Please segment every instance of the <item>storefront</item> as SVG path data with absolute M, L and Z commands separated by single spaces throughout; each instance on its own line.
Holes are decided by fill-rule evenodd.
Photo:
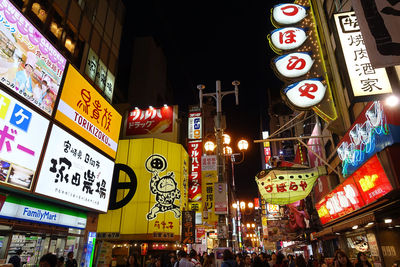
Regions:
M 0 212 L 0 261 L 7 262 L 10 257 L 16 254 L 17 250 L 22 249 L 21 260 L 29 266 L 34 266 L 38 263 L 41 256 L 47 253 L 53 253 L 58 257 L 65 256 L 70 251 L 74 252 L 75 256 L 79 261 L 84 250 L 85 230 L 87 223 L 87 214 L 83 212 L 44 202 L 15 195 L 1 195 L 2 201 L 2 206 Z
M 400 216 L 397 211 L 400 207 L 399 197 L 400 193 L 400 167 L 398 163 L 398 156 L 400 152 L 400 122 L 398 110 L 388 110 L 379 100 L 368 104 L 338 145 L 337 149 L 339 157 L 342 161 L 342 174 L 346 179 L 329 193 L 322 198 L 315 206 L 324 229 L 314 235 L 314 246 L 318 252 L 328 257 L 332 258 L 336 249 L 343 249 L 352 261 L 355 261 L 359 252 L 364 252 L 373 266 L 390 266 L 400 256 L 399 245 Z

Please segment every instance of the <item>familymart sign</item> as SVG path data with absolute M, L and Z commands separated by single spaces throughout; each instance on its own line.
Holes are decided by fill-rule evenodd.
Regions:
M 7 196 L 3 206 L 0 212 L 0 217 L 6 218 L 17 219 L 61 226 L 74 228 L 85 229 L 86 225 L 87 217 L 85 213 L 68 209 L 61 207 L 46 204 L 38 202 L 25 199 L 18 198 L 14 196 Z

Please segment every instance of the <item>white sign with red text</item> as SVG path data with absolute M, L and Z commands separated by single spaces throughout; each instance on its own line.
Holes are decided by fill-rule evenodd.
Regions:
M 300 77 L 306 74 L 311 68 L 314 62 L 309 52 L 296 52 L 294 53 L 286 54 L 278 57 L 274 59 L 274 63 L 277 71 L 279 72 L 279 74 L 287 78 L 295 78 Z
M 295 4 L 290 3 L 286 3 L 284 4 L 279 4 L 274 6 L 272 13 L 274 21 L 282 25 L 288 25 L 295 24 L 299 22 L 304 19 L 307 15 L 307 8 L 303 6 Z
M 301 81 L 290 85 L 283 90 L 290 103 L 299 108 L 304 109 L 312 107 L 320 103 L 323 99 L 326 91 L 326 87 L 322 84 L 321 80 L 316 78 L 317 79 L 310 79 Z
M 305 30 L 301 28 L 293 27 L 285 27 L 287 28 L 283 28 L 277 29 L 271 32 L 271 40 L 274 47 L 281 50 L 290 50 L 295 49 L 299 47 L 304 43 L 307 38 L 307 35 Z

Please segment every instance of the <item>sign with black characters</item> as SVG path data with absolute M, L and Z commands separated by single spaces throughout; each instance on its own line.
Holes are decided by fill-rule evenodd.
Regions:
M 85 144 L 69 134 L 54 124 L 53 127 L 36 187 L 34 192 L 64 201 L 82 206 L 95 210 L 106 212 L 110 195 L 110 191 L 114 166 L 114 162 L 108 159 Z

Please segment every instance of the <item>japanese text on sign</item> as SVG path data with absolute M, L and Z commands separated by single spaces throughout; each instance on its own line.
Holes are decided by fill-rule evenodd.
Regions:
M 129 112 L 127 120 L 126 133 L 127 136 L 136 135 L 143 135 L 152 134 L 165 133 L 172 132 L 173 128 L 173 106 L 167 106 L 160 108 L 150 108 L 146 110 L 136 109 Z
M 354 96 L 364 96 L 380 94 L 391 93 L 392 89 L 388 77 L 384 68 L 377 69 L 373 68 L 370 62 L 361 31 L 358 24 L 356 16 L 354 12 L 338 13 L 334 15 L 336 24 L 338 30 L 340 42 L 343 49 L 344 57 L 349 75 Z
M 189 155 L 191 164 L 189 178 L 189 201 L 197 201 L 201 200 L 201 162 L 202 146 L 202 142 L 200 141 L 191 141 L 193 142 L 189 142 Z

